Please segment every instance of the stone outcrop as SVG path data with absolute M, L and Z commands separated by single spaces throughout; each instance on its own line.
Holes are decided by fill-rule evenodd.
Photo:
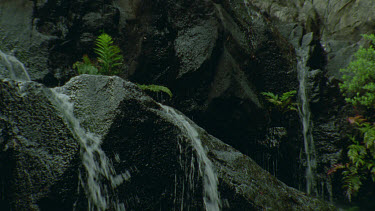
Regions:
M 42 209 L 47 198 L 48 203 L 52 203 L 61 210 L 71 210 L 76 199 L 77 195 L 76 189 L 78 185 L 78 163 L 80 162 L 79 151 L 79 145 L 70 131 L 66 126 L 60 111 L 56 110 L 54 106 L 49 100 L 47 96 L 51 94 L 45 89 L 43 85 L 33 82 L 20 82 L 2 79 L 0 83 L 0 159 L 1 196 L 0 210 L 35 210 Z
M 82 75 L 72 79 L 59 90 L 68 95 L 74 104 L 75 115 L 85 129 L 102 136 L 102 148 L 113 163 L 116 172 L 130 171 L 130 178 L 118 186 L 112 194 L 117 195 L 119 201 L 124 202 L 126 209 L 145 210 L 168 210 L 182 207 L 200 210 L 203 206 L 201 178 L 198 173 L 198 164 L 189 137 L 180 129 L 178 120 L 172 118 L 154 101 L 139 90 L 136 85 L 116 77 Z M 42 209 L 50 210 L 58 207 L 63 210 L 72 209 L 88 209 L 83 191 L 77 192 L 79 186 L 78 171 L 81 167 L 75 135 L 69 128 L 64 116 L 51 101 L 51 91 L 43 86 L 34 82 L 18 82 L 1 79 L 1 86 L 1 149 L 1 168 L 2 190 L 6 190 L 5 200 L 1 204 L 3 208 L 35 210 Z M 318 199 L 309 198 L 305 194 L 287 186 L 259 167 L 252 159 L 210 135 L 191 121 L 187 120 L 197 130 L 218 175 L 223 210 L 261 210 L 265 209 L 298 210 L 328 210 L 334 208 Z M 183 186 L 191 192 L 181 190 Z
M 26 35 L 18 37 L 15 33 L 21 29 L 8 27 L 1 36 L 5 38 L 4 42 L 13 44 L 0 46 L 7 53 L 11 52 L 24 63 L 29 70 L 32 80 L 41 82 L 48 86 L 55 86 L 65 83 L 75 72 L 70 68 L 74 62 L 80 60 L 83 54 L 95 57 L 92 50 L 94 41 L 102 29 L 111 35 L 124 53 L 124 72 L 120 75 L 138 83 L 167 85 L 172 91 L 175 97 L 165 102 L 176 107 L 211 133 L 245 153 L 253 154 L 266 149 L 257 143 L 264 140 L 269 122 L 269 114 L 263 105 L 264 99 L 258 96 L 258 92 L 265 91 L 280 93 L 297 88 L 294 51 L 292 46 L 278 33 L 276 28 L 254 7 L 239 0 L 231 1 L 172 1 L 168 0 L 154 1 L 123 0 L 114 2 L 97 0 L 93 1 L 82 0 L 73 2 L 67 1 L 36 1 L 23 4 L 19 1 L 0 2 L 2 10 L 12 8 L 23 12 L 13 25 L 21 25 L 27 23 L 34 23 L 23 30 Z M 41 37 L 44 39 L 22 41 L 18 42 L 23 37 Z M 45 60 L 36 59 L 28 54 L 38 55 Z M 4 21 L 9 13 L 2 13 Z M 27 55 L 22 56 L 21 49 Z M 4 27 L 10 23 L 3 22 Z M 294 120 L 298 115 L 294 114 Z
M 313 133 L 317 144 L 319 177 L 326 181 L 326 170 L 342 157 L 343 136 L 340 132 L 346 128 L 345 118 L 351 110 L 345 104 L 338 90 L 339 70 L 347 65 L 363 40 L 359 34 L 374 32 L 374 1 L 359 0 L 355 1 L 293 0 L 280 1 L 272 0 L 210 0 L 206 1 L 166 0 L 130 0 L 106 1 L 102 0 L 50 1 L 9 0 L 0 2 L 0 50 L 15 56 L 23 62 L 29 71 L 31 79 L 51 87 L 62 85 L 77 73 L 71 67 L 73 63 L 81 59 L 84 54 L 95 57 L 92 50 L 96 37 L 103 31 L 111 35 L 124 54 L 123 73 L 119 76 L 141 84 L 159 84 L 168 86 L 174 94 L 174 98 L 160 100 L 179 109 L 210 133 L 255 159 L 261 165 L 286 183 L 295 187 L 304 186 L 304 161 L 299 159 L 303 145 L 298 113 L 274 114 L 264 106 L 265 100 L 258 94 L 263 91 L 270 91 L 279 94 L 292 90 L 296 90 L 298 86 L 294 48 L 300 45 L 304 36 L 311 36 L 307 45 L 311 48 L 310 57 L 309 97 L 314 127 Z M 273 131 L 280 129 L 287 132 L 275 136 Z

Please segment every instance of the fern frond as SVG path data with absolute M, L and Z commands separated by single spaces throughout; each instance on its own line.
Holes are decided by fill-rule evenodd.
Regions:
M 286 101 L 291 99 L 297 92 L 296 90 L 294 90 L 287 92 L 283 93 L 281 97 L 280 98 L 281 101 Z
M 275 93 L 269 92 L 261 92 L 261 94 L 271 99 L 278 100 L 279 96 L 278 98 L 278 95 L 273 94 Z
M 96 46 L 96 48 L 94 48 L 95 53 L 99 56 L 98 61 L 101 66 L 100 70 L 103 74 L 112 75 L 117 73 L 116 68 L 117 67 L 123 64 L 122 63 L 123 58 L 121 54 L 121 51 L 118 46 L 114 46 L 112 38 L 108 34 L 104 33 L 99 36 L 95 42 Z
M 160 92 L 160 91 L 165 93 L 169 95 L 171 97 L 173 96 L 172 93 L 169 88 L 165 87 L 166 86 L 154 85 L 143 85 L 137 84 L 139 88 L 141 88 L 143 90 L 148 90 L 154 92 Z
M 350 202 L 351 200 L 353 195 L 358 192 L 362 184 L 361 178 L 358 174 L 358 172 L 354 169 L 350 168 L 348 171 L 344 171 L 343 174 L 344 175 L 345 175 L 343 179 L 344 179 L 344 183 L 343 188 L 346 189 L 346 195 Z
M 79 62 L 79 61 L 73 64 L 73 69 L 77 69 L 78 74 L 90 74 L 95 75 L 99 74 L 98 71 L 98 69 L 93 65 L 91 61 L 86 54 L 85 56 L 84 54 L 83 58 L 83 62 Z

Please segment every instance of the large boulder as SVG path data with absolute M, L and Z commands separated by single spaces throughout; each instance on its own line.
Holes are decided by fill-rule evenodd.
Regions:
M 1 188 L 7 192 L 2 203 L 2 208 L 37 210 L 42 209 L 49 210 L 59 208 L 64 210 L 77 209 L 86 209 L 96 205 L 88 203 L 83 191 L 76 191 L 85 183 L 84 172 L 79 158 L 84 159 L 85 147 L 80 139 L 79 131 L 85 131 L 95 134 L 102 139 L 101 147 L 109 159 L 108 165 L 113 165 L 115 172 L 128 172 L 127 180 L 118 182 L 108 194 L 107 199 L 113 198 L 122 203 L 126 209 L 145 210 L 166 210 L 187 208 L 201 210 L 204 206 L 204 188 L 201 169 L 202 165 L 197 148 L 193 147 L 191 136 L 184 128 L 183 124 L 187 124 L 196 132 L 218 178 L 218 188 L 224 210 L 261 210 L 266 209 L 295 210 L 329 210 L 334 208 L 330 205 L 287 186 L 257 165 L 252 159 L 210 135 L 177 111 L 173 111 L 183 119 L 176 118 L 169 111 L 141 92 L 136 85 L 116 77 L 82 75 L 72 79 L 64 86 L 52 91 L 39 84 L 32 82 L 19 82 L 1 79 L 1 155 Z M 78 129 L 72 118 L 68 118 L 64 101 L 56 101 L 56 92 L 67 94 L 74 106 L 74 118 L 79 119 L 82 130 Z M 122 208 L 109 205 L 108 209 Z M 77 153 L 80 142 L 81 156 Z M 70 127 L 75 124 L 74 130 Z
M 0 210 L 38 210 L 43 208 L 49 203 L 53 204 L 58 210 L 72 210 L 74 202 L 77 196 L 76 189 L 78 185 L 78 166 L 80 162 L 79 151 L 79 145 L 74 136 L 66 125 L 62 114 L 49 99 L 50 91 L 45 89 L 43 85 L 33 82 L 19 82 L 11 80 L 1 79 L 0 86 L 0 166 L 1 190 Z

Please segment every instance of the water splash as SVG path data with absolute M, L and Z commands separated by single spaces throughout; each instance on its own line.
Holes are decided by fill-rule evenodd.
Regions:
M 314 141 L 312 134 L 312 127 L 311 114 L 307 94 L 307 81 L 309 68 L 307 66 L 307 60 L 309 57 L 309 52 L 310 48 L 306 46 L 306 49 L 298 48 L 296 51 L 298 59 L 297 67 L 299 84 L 299 98 L 301 102 L 301 108 L 299 111 L 303 127 L 304 149 L 306 157 L 306 190 L 308 194 L 313 194 L 311 193 L 317 194 L 315 177 L 316 171 L 316 157 Z
M 16 57 L 9 55 L 6 54 L 0 50 L 0 65 L 2 65 L 6 67 L 4 68 L 0 68 L 0 78 L 8 78 L 13 80 L 22 81 L 30 81 L 30 78 L 28 73 L 23 63 L 19 61 Z
M 198 160 L 199 172 L 203 178 L 204 196 L 204 204 L 207 211 L 216 211 L 220 210 L 221 205 L 221 201 L 219 197 L 218 188 L 218 181 L 217 176 L 213 168 L 213 164 L 212 163 L 207 156 L 206 152 L 199 137 L 197 130 L 187 121 L 187 118 L 182 115 L 177 113 L 173 108 L 163 105 L 159 104 L 164 110 L 167 114 L 171 115 L 171 117 L 179 122 L 179 126 L 186 134 L 192 140 L 192 145 L 196 151 L 197 156 Z

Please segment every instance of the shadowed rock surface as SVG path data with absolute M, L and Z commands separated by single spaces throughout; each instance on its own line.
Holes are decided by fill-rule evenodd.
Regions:
M 270 91 L 277 94 L 298 89 L 295 48 L 301 45 L 303 37 L 311 37 L 306 44 L 311 50 L 308 61 L 309 73 L 308 96 L 312 113 L 313 133 L 316 145 L 318 167 L 317 184 L 324 184 L 319 192 L 328 200 L 331 191 L 341 193 L 341 184 L 336 182 L 337 177 L 327 177 L 326 172 L 333 164 L 343 162 L 345 148 L 349 143 L 347 138 L 342 132 L 348 129 L 345 119 L 354 113 L 345 103 L 338 89 L 338 84 L 341 76 L 339 69 L 345 67 L 352 59 L 353 54 L 361 44 L 366 44 L 360 35 L 364 33 L 374 33 L 375 1 L 363 0 L 352 1 L 298 0 L 277 1 L 273 0 L 209 0 L 205 1 L 193 0 L 98 0 L 56 1 L 2 0 L 0 4 L 0 50 L 15 56 L 24 63 L 30 73 L 31 79 L 51 87 L 62 85 L 77 73 L 71 68 L 73 63 L 81 59 L 85 53 L 92 58 L 96 57 L 93 52 L 94 41 L 102 30 L 111 35 L 124 54 L 123 72 L 120 76 L 138 83 L 167 85 L 175 96 L 171 99 L 158 99 L 177 108 L 204 128 L 211 134 L 253 158 L 258 164 L 289 185 L 302 190 L 305 185 L 305 174 L 306 162 L 300 152 L 303 146 L 300 121 L 297 113 L 276 114 L 264 106 L 266 102 L 259 92 Z
M 120 201 L 124 202 L 127 209 L 148 210 L 170 209 L 183 207 L 198 210 L 202 210 L 202 182 L 196 171 L 198 170 L 194 150 L 187 135 L 179 127 L 180 122 L 172 118 L 154 101 L 143 93 L 133 84 L 116 77 L 82 75 L 74 78 L 61 88 L 72 100 L 76 117 L 80 119 L 83 127 L 103 137 L 102 148 L 111 160 L 117 172 L 123 172 L 129 170 L 131 177 L 116 188 L 113 194 L 117 194 Z M 2 158 L 13 161 L 12 169 L 1 171 L 2 183 L 11 194 L 7 195 L 3 204 L 14 209 L 53 209 L 57 207 L 55 199 L 59 199 L 59 207 L 82 209 L 87 205 L 82 194 L 77 193 L 78 179 L 77 173 L 80 162 L 77 158 L 78 146 L 60 114 L 48 99 L 50 93 L 44 86 L 31 82 L 18 82 L 1 80 L 1 97 L 6 104 L 2 105 L 1 121 L 4 126 L 1 135 Z M 213 137 L 190 121 L 186 120 L 195 127 L 218 174 L 220 191 L 224 210 L 261 210 L 270 208 L 282 210 L 319 210 L 334 209 L 327 203 L 308 197 L 303 193 L 287 186 L 262 169 L 248 157 Z M 188 183 L 188 175 L 193 176 L 193 184 Z M 30 118 L 29 112 L 34 112 L 38 118 Z M 197 170 L 189 170 L 191 162 Z M 191 191 L 183 192 L 182 185 Z M 23 85 L 22 93 L 18 88 Z M 2 169 L 6 169 L 7 165 L 2 165 Z M 30 180 L 23 180 L 26 175 Z M 43 127 L 48 124 L 53 127 Z M 66 185 L 67 178 L 70 185 Z M 24 176 L 21 172 L 27 172 Z

